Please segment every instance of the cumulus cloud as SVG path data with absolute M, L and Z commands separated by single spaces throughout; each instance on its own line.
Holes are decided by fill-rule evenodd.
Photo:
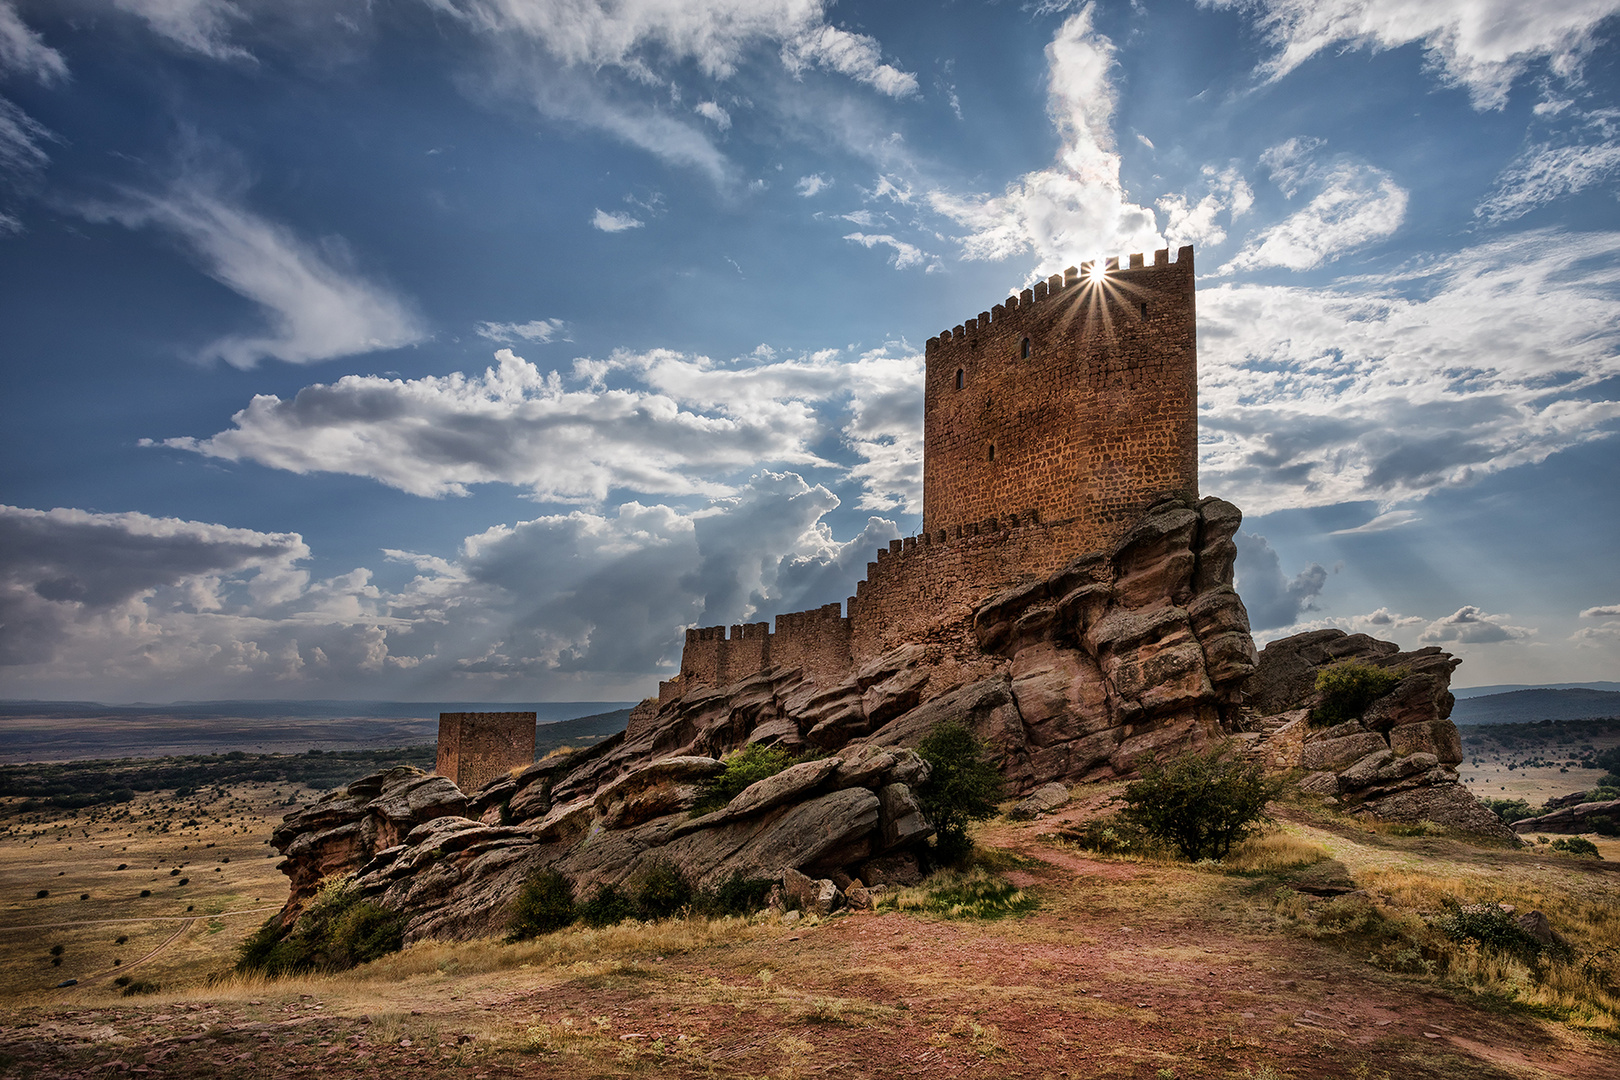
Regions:
M 1585 609 L 1580 612 L 1580 616 L 1584 618 L 1601 618 L 1620 617 L 1620 604 L 1611 604 L 1609 605 L 1600 605 Z
M 1279 556 L 1262 535 L 1240 532 L 1237 538 L 1236 583 L 1249 614 L 1251 625 L 1256 631 L 1294 625 L 1303 612 L 1315 610 L 1314 602 L 1320 595 L 1329 575 L 1325 568 L 1313 562 L 1290 579 L 1282 570 Z
M 1612 435 L 1620 405 L 1598 389 L 1620 371 L 1620 235 L 1538 231 L 1487 243 L 1390 274 L 1361 277 L 1327 289 L 1226 284 L 1199 292 L 1201 470 L 1205 487 L 1255 512 L 1368 500 L 1391 506 L 1498 471 L 1542 460 L 1561 449 Z
M 1620 10 L 1620 0 L 1549 0 L 1529 5 L 1518 0 L 1199 0 L 1206 6 L 1254 11 L 1259 25 L 1278 50 L 1260 69 L 1269 80 L 1280 80 L 1317 54 L 1336 48 L 1388 49 L 1421 42 L 1431 66 L 1447 84 L 1465 87 L 1477 109 L 1503 108 L 1514 81 L 1537 62 L 1546 62 L 1551 73 L 1570 80 L 1578 78 L 1584 59 L 1598 43 L 1597 26 Z
M 68 77 L 68 68 L 65 60 L 59 52 L 45 43 L 42 37 L 23 22 L 11 0 L 0 0 L 0 71 L 21 73 L 30 76 L 47 85 Z
M 1045 276 L 1101 254 L 1150 251 L 1165 246 L 1153 210 L 1133 203 L 1124 193 L 1112 126 L 1117 99 L 1111 76 L 1117 50 L 1111 41 L 1092 27 L 1094 4 L 1088 4 L 1065 21 L 1046 50 L 1048 65 L 1048 109 L 1063 143 L 1054 166 L 1023 175 L 998 196 L 963 196 L 935 189 L 927 196 L 931 208 L 968 230 L 960 239 L 962 259 L 997 261 L 1030 252 L 1036 256 L 1035 276 Z
M 1535 209 L 1620 175 L 1620 110 L 1597 110 L 1576 115 L 1577 122 L 1571 129 L 1560 133 L 1556 140 L 1541 141 L 1528 147 L 1498 176 L 1494 191 L 1475 208 L 1476 215 L 1490 222 L 1514 220 Z
M 796 359 L 739 361 L 731 366 L 662 349 L 646 353 L 615 352 L 606 361 L 579 360 L 568 380 L 501 349 L 495 365 L 482 373 L 406 380 L 360 375 L 303 388 L 291 401 L 260 394 L 232 418 L 234 427 L 205 439 L 172 437 L 161 445 L 231 461 L 248 461 L 300 473 L 324 471 L 364 476 L 417 495 L 465 494 L 472 484 L 503 483 L 526 488 L 538 498 L 578 502 L 601 501 L 615 490 L 664 495 L 725 497 L 735 493 L 731 478 L 764 462 L 834 467 L 811 449 L 823 438 L 844 438 L 856 453 L 892 458 L 895 443 L 919 437 L 920 417 L 894 415 L 892 400 L 903 380 L 913 397 L 920 397 L 920 362 L 914 354 L 896 358 L 879 353 L 845 364 L 832 352 Z M 878 506 L 911 505 L 917 497 L 908 472 L 869 462 L 858 477 Z M 601 382 L 613 370 L 633 386 L 606 390 Z
M 597 208 L 590 223 L 598 230 L 609 233 L 614 233 L 642 227 L 645 223 L 626 212 L 607 212 Z
M 564 332 L 566 327 L 561 319 L 546 319 L 532 320 L 522 324 L 514 323 L 483 322 L 478 325 L 477 332 L 481 337 L 500 342 L 512 342 L 518 339 L 543 343 L 553 340 Z
M 1453 614 L 1431 622 L 1420 636 L 1418 641 L 1429 644 L 1455 642 L 1462 644 L 1487 644 L 1525 639 L 1534 636 L 1534 628 L 1514 626 L 1507 623 L 1511 615 L 1486 613 L 1477 606 L 1469 605 L 1461 608 Z
M 889 246 L 894 252 L 892 263 L 898 270 L 925 264 L 930 258 L 927 253 L 916 246 L 900 240 L 889 234 L 871 234 L 857 232 L 844 235 L 844 239 L 860 244 L 869 249 L 879 245 Z
M 1220 273 L 1276 267 L 1298 271 L 1309 270 L 1394 234 L 1404 219 L 1409 194 L 1386 172 L 1364 163 L 1345 161 L 1320 165 L 1313 156 L 1320 142 L 1292 139 L 1268 150 L 1261 158 L 1284 193 L 1291 199 L 1303 185 L 1314 185 L 1318 192 L 1305 207 L 1250 239 Z
M 177 237 L 210 277 L 261 307 L 271 332 L 259 335 L 227 335 L 200 350 L 202 360 L 220 359 L 239 368 L 249 368 L 267 358 L 302 364 L 417 343 L 426 335 L 406 302 L 353 268 L 353 258 L 342 238 L 329 237 L 316 244 L 244 207 L 235 197 L 194 178 L 155 194 L 130 192 L 122 203 L 84 206 L 83 214 L 93 221 L 114 220 L 130 228 L 157 227 Z
M 848 597 L 875 551 L 899 534 L 893 523 L 874 517 L 851 541 L 836 542 L 821 518 L 838 503 L 830 492 L 795 475 L 764 472 L 740 487 L 733 497 L 695 511 L 629 502 L 604 515 L 578 511 L 499 526 L 468 537 L 450 559 L 392 550 L 387 558 L 416 567 L 416 576 L 395 589 L 380 589 L 365 568 L 316 581 L 300 566 L 312 556 L 301 537 L 139 515 L 0 508 L 0 661 L 15 692 L 85 696 L 138 693 L 150 696 L 400 695 L 416 684 L 463 685 L 467 697 L 525 692 L 538 696 L 626 697 L 649 691 L 647 672 L 674 668 L 685 625 L 751 621 Z
M 795 188 L 802 197 L 812 197 L 831 185 L 831 181 L 827 180 L 819 174 L 812 174 L 799 178 Z

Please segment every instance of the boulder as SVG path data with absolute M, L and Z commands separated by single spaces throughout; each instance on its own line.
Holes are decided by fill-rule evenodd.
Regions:
M 788 905 L 808 914 L 827 915 L 840 906 L 844 898 L 836 883 L 829 879 L 813 879 L 791 868 L 785 868 L 782 872 L 782 888 L 784 899 Z
M 1043 785 L 1017 803 L 1007 816 L 1014 820 L 1029 820 L 1061 807 L 1069 801 L 1070 795 L 1068 788 L 1061 783 L 1055 781 Z
M 1376 751 L 1390 749 L 1383 737 L 1373 732 L 1360 732 L 1341 738 L 1329 739 L 1304 745 L 1301 757 L 1301 766 L 1310 770 L 1340 770 Z
M 833 757 L 802 762 L 754 783 L 734 797 L 725 809 L 728 816 L 739 817 L 757 814 L 787 802 L 799 800 L 820 787 L 844 764 L 841 758 Z
M 889 783 L 878 791 L 880 806 L 879 853 L 917 844 L 927 839 L 935 831 L 908 785 L 904 783 Z
M 917 854 L 909 852 L 899 852 L 867 861 L 860 869 L 860 879 L 872 887 L 882 886 L 905 887 L 919 884 L 925 878 Z

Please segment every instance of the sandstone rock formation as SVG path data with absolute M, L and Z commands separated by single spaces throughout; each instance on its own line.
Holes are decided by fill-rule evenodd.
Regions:
M 1514 833 L 1459 784 L 1454 766 L 1462 761 L 1461 737 L 1449 717 L 1455 700 L 1448 690 L 1450 674 L 1461 661 L 1434 647 L 1403 653 L 1396 644 L 1327 628 L 1271 642 L 1260 654 L 1257 669 L 1244 685 L 1250 712 L 1243 725 L 1250 730 L 1240 736 L 1271 770 L 1303 769 L 1302 790 L 1330 798 L 1347 809 L 1401 822 L 1426 820 L 1464 832 L 1511 840 Z M 1401 681 L 1368 708 L 1361 719 L 1324 728 L 1311 725 L 1316 676 L 1323 669 L 1348 660 L 1401 673 Z
M 1543 815 L 1514 822 L 1511 829 L 1518 834 L 1536 833 L 1571 834 L 1594 832 L 1611 835 L 1620 830 L 1620 800 L 1584 802 L 1559 807 Z
M 1300 635 L 1255 651 L 1244 607 L 1232 585 L 1239 510 L 1222 500 L 1169 497 L 1153 505 L 1110 551 L 1080 556 L 1046 578 L 1011 582 L 976 605 L 955 608 L 925 632 L 850 672 L 812 676 L 801 667 L 767 667 L 725 687 L 703 687 L 637 708 L 627 732 L 578 753 L 539 761 L 465 797 L 445 780 L 402 769 L 367 778 L 288 818 L 273 838 L 294 885 L 285 918 L 293 916 L 324 875 L 356 872 L 362 888 L 407 917 L 407 938 L 467 938 L 501 932 L 525 876 L 547 866 L 567 873 L 581 895 L 601 884 L 631 883 L 657 864 L 673 865 L 701 888 L 735 875 L 781 880 L 816 894 L 799 898 L 807 910 L 870 899 L 869 886 L 915 883 L 925 869 L 924 843 L 933 831 L 916 796 L 930 770 L 913 748 L 942 720 L 965 724 L 989 745 L 1012 794 L 1032 792 L 1031 815 L 1067 799 L 1066 783 L 1131 776 L 1139 765 L 1237 734 L 1276 771 L 1305 770 L 1304 787 L 1364 812 L 1509 837 L 1513 834 L 1455 782 L 1461 754 L 1447 687 L 1456 660 L 1434 648 L 1403 654 L 1395 644 L 1330 630 Z M 1348 658 L 1400 670 L 1406 677 L 1358 721 L 1320 730 L 1309 723 L 1317 671 Z M 746 788 L 721 810 L 694 817 L 691 811 L 725 754 L 753 743 L 821 754 Z

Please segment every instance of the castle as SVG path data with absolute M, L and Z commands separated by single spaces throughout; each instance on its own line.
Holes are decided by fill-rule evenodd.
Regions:
M 679 675 L 660 684 L 660 706 L 699 687 L 721 687 L 772 667 L 798 667 L 817 685 L 831 686 L 876 656 L 904 643 L 926 641 L 942 627 L 971 616 L 975 604 L 1018 580 L 1052 573 L 1080 553 L 1108 549 L 1156 498 L 1172 493 L 1197 498 L 1197 373 L 1193 249 L 1185 245 L 1172 262 L 1168 249 L 1155 252 L 1151 266 L 1141 255 L 1068 269 L 926 341 L 923 532 L 881 548 L 848 602 L 777 616 L 774 633 L 767 623 L 687 629 Z

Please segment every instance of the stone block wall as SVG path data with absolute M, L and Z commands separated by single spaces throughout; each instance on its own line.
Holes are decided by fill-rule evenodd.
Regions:
M 516 767 L 526 767 L 533 763 L 535 757 L 537 712 L 475 712 L 441 713 L 437 746 L 436 773 L 452 781 L 464 792 L 471 793 Z
M 1135 254 L 1124 269 L 1113 259 L 1097 274 L 1091 264 L 1048 279 L 927 342 L 924 414 L 924 532 L 932 534 L 1032 509 L 1047 521 L 1073 520 L 1088 526 L 1074 531 L 1072 554 L 1108 548 L 1155 497 L 1176 492 L 1197 499 L 1197 373 L 1193 251 L 1183 246 L 1172 263 L 1167 249 L 1156 252 L 1151 266 Z

